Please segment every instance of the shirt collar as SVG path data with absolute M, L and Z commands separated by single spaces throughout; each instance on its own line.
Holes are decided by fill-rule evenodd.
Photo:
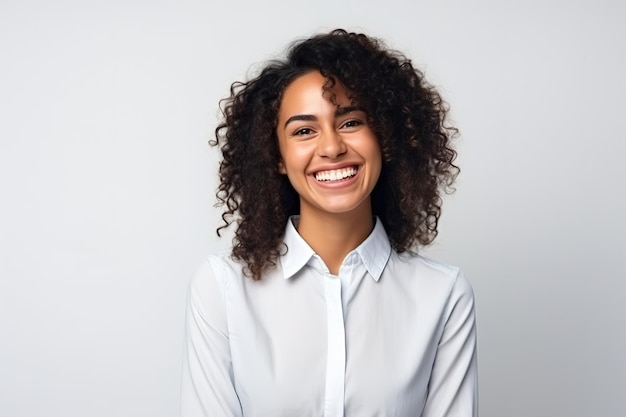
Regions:
M 391 246 L 388 237 L 380 219 L 376 217 L 374 230 L 370 234 L 354 251 L 358 254 L 362 262 L 374 280 L 378 281 L 387 263 L 391 253 Z M 288 221 L 285 229 L 284 242 L 287 247 L 287 251 L 280 259 L 284 278 L 289 279 L 299 272 L 309 261 L 316 253 L 299 234 L 294 223 L 298 221 L 298 216 L 291 216 Z
M 289 279 L 302 269 L 306 265 L 309 260 L 315 253 L 314 251 L 299 234 L 296 229 L 294 222 L 297 223 L 299 216 L 292 216 L 288 219 L 283 240 L 287 247 L 287 252 L 281 256 L 280 260 L 282 267 L 283 274 L 285 279 Z
M 391 246 L 387 235 L 381 220 L 376 216 L 374 229 L 364 242 L 355 249 L 369 273 L 375 281 L 379 280 L 391 254 Z

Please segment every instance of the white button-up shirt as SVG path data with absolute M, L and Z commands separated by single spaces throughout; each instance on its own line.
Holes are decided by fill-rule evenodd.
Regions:
M 299 235 L 291 220 L 287 225 L 284 240 L 288 248 L 275 267 L 267 271 L 259 282 L 242 275 L 242 264 L 232 260 L 227 253 L 210 256 L 191 280 L 188 300 L 186 344 L 182 384 L 182 417 L 234 416 L 257 417 L 341 417 L 410 417 L 477 416 L 477 382 L 475 321 L 472 289 L 458 268 L 447 266 L 414 254 L 399 254 L 392 250 L 381 222 L 377 220 L 374 230 L 366 240 L 345 258 L 337 275 L 331 274 L 322 260 Z

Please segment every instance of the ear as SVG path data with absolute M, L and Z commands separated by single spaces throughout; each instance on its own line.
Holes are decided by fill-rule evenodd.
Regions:
M 287 172 L 283 161 L 282 158 L 279 162 L 278 167 L 278 172 L 281 174 L 285 174 L 286 176 Z

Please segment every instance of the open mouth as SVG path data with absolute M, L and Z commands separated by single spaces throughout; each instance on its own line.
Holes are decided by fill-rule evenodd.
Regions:
M 358 166 L 352 166 L 343 168 L 339 169 L 320 171 L 315 173 L 314 176 L 316 180 L 321 182 L 336 181 L 340 181 L 349 179 L 353 177 L 357 174 L 358 170 Z

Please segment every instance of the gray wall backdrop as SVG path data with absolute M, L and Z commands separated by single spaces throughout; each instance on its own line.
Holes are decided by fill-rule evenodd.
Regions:
M 623 1 L 351 1 L 319 0 L 315 2 L 174 0 L 44 1 L 2 0 L 0 6 L 0 415 L 8 417 L 168 417 L 177 415 L 186 282 L 208 251 L 230 244 L 214 237 L 219 213 L 213 208 L 217 154 L 206 145 L 216 124 L 218 100 L 227 94 L 230 82 L 243 78 L 254 63 L 276 56 L 292 39 L 339 26 L 369 32 L 410 55 L 449 101 L 462 136 L 458 143 L 462 172 L 456 194 L 446 199 L 440 237 L 427 255 L 463 267 L 475 287 L 478 311 L 481 413 L 483 417 L 623 416 L 626 411 L 625 259 L 625 156 L 626 31 Z

